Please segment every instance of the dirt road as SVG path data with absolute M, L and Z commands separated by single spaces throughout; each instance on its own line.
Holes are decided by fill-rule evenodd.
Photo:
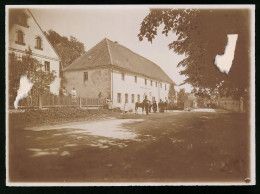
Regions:
M 243 181 L 248 177 L 249 163 L 249 135 L 248 118 L 246 114 L 205 112 L 178 112 L 174 113 L 160 113 L 149 115 L 138 115 L 130 114 L 122 115 L 118 118 L 109 118 L 101 121 L 91 122 L 78 122 L 22 129 L 10 127 L 9 132 L 9 154 L 10 181 L 27 182 L 177 182 L 182 181 L 186 182 L 193 181 Z

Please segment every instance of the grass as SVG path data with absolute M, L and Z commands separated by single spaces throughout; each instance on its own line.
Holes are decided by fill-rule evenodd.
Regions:
M 111 111 L 107 109 L 84 109 L 69 107 L 64 107 L 60 108 L 54 108 L 42 110 L 37 109 L 35 110 L 26 110 L 19 112 L 9 112 L 9 123 L 11 127 L 16 128 L 23 128 L 29 126 L 48 124 L 53 124 L 61 122 L 68 122 L 84 120 L 98 120 L 98 119 L 110 116 L 114 116 L 119 114 L 119 111 Z

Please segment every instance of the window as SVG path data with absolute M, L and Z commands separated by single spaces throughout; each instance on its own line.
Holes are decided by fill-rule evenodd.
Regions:
M 18 20 L 18 24 L 22 25 L 23 26 L 27 27 L 27 18 L 26 14 L 22 13 L 20 15 L 19 13 Z
M 117 103 L 121 103 L 121 93 L 117 93 Z
M 145 77 L 145 85 L 147 85 L 147 79 Z
M 162 83 L 160 83 L 160 87 L 162 88 Z
M 135 76 L 135 83 L 137 83 L 137 76 Z
M 128 103 L 128 94 L 126 92 L 125 97 L 125 103 Z
M 46 72 L 50 72 L 50 62 L 46 61 L 45 62 L 45 66 L 44 64 L 45 70 Z
M 121 80 L 125 80 L 125 74 L 123 72 L 121 75 Z
M 84 72 L 84 82 L 87 81 L 88 81 L 88 72 Z
M 20 30 L 18 30 L 17 33 L 17 41 L 15 41 L 15 43 L 23 45 L 25 45 L 24 40 L 24 33 Z
M 132 96 L 131 102 L 134 103 L 135 103 L 135 95 L 133 93 Z
M 165 83 L 165 85 L 165 91 L 167 88 Z
M 38 49 L 42 50 L 42 41 L 41 37 L 37 36 L 39 37 L 36 37 L 36 43 L 35 48 Z
M 137 101 L 140 102 L 140 94 L 138 94 L 137 97 Z
M 157 86 L 157 80 L 156 82 L 156 88 Z
M 153 84 L 153 81 L 151 79 L 150 83 L 152 87 Z

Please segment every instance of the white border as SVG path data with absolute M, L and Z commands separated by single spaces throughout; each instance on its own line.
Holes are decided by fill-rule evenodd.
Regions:
M 10 182 L 8 174 L 9 165 L 9 161 L 7 156 L 9 155 L 9 151 L 8 147 L 9 143 L 9 131 L 6 127 L 6 186 L 23 186 L 27 187 L 34 186 L 193 186 L 220 185 L 224 186 L 237 185 L 255 185 L 256 182 L 255 177 L 256 170 L 255 165 L 255 5 L 251 5 L 247 4 L 243 5 L 221 5 L 216 4 L 212 5 L 6 5 L 5 10 L 6 14 L 5 25 L 6 35 L 5 39 L 6 43 L 5 54 L 6 54 L 5 61 L 8 65 L 8 50 L 9 46 L 8 35 L 8 10 L 11 8 L 27 8 L 50 9 L 105 9 L 132 9 L 165 8 L 183 8 L 214 9 L 251 9 L 251 51 L 250 55 L 251 63 L 250 62 L 251 68 L 251 82 L 250 101 L 251 99 L 250 108 L 250 124 L 251 129 L 250 138 L 250 165 L 251 181 L 250 183 L 240 182 L 177 182 L 173 183 L 169 182 L 161 183 L 135 183 L 137 182 L 121 183 L 116 182 L 111 183 L 103 182 L 75 183 L 66 183 L 62 182 L 50 183 L 49 182 L 43 183 L 18 183 Z M 6 87 L 5 94 L 8 95 L 8 68 L 5 68 L 6 78 Z M 6 98 L 6 125 L 9 126 L 8 117 L 8 104 L 9 106 L 8 98 Z

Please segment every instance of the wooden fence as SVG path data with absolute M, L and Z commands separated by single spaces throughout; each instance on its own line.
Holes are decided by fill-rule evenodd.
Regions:
M 41 107 L 45 108 L 58 107 L 68 106 L 85 107 L 103 107 L 106 103 L 106 99 L 104 98 L 88 98 L 78 97 L 74 98 L 69 96 L 64 97 L 66 96 L 43 95 L 39 100 L 39 97 L 28 97 L 19 101 L 19 107 L 22 108 L 34 108 Z M 41 103 L 38 102 L 42 101 L 41 102 Z
M 242 112 L 244 111 L 243 102 L 244 101 L 219 101 L 218 104 L 218 108 L 220 108 L 231 111 L 236 112 Z

